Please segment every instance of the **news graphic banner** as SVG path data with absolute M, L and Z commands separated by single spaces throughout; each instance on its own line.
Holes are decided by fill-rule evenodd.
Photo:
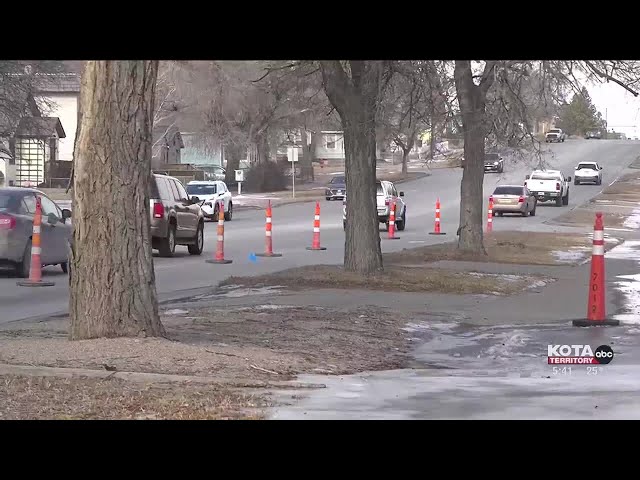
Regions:
M 548 364 L 559 365 L 607 365 L 613 360 L 614 354 L 613 349 L 607 345 L 601 345 L 594 349 L 589 345 L 548 345 Z

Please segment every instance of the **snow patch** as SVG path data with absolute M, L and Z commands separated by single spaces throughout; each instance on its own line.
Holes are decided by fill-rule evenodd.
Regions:
M 622 244 L 615 247 L 608 252 L 605 253 L 605 257 L 609 259 L 622 259 L 620 260 L 634 259 L 640 262 L 640 241 L 627 241 Z
M 636 274 L 634 275 L 623 275 L 616 277 L 624 280 L 616 282 L 616 289 L 622 293 L 625 298 L 625 313 L 615 315 L 614 318 L 625 324 L 636 324 L 640 325 L 640 274 Z
M 573 263 L 581 260 L 585 258 L 589 249 L 588 247 L 576 247 L 566 251 L 551 251 L 552 254 L 558 262 L 565 263 Z
M 624 221 L 623 226 L 627 228 L 637 229 L 640 228 L 640 209 L 635 209 L 631 215 Z
M 188 311 L 180 309 L 171 309 L 166 311 L 165 312 L 164 310 L 163 315 L 168 316 L 183 315 L 188 314 Z

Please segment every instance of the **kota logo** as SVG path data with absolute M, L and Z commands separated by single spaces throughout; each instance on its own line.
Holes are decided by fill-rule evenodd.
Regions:
M 600 364 L 604 365 L 608 364 L 613 360 L 614 354 L 613 349 L 607 345 L 600 345 L 594 351 L 590 345 L 548 345 L 548 364 Z

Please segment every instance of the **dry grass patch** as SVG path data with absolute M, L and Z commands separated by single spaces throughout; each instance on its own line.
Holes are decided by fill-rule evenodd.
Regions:
M 434 292 L 456 294 L 512 294 L 523 290 L 531 281 L 529 277 L 508 278 L 497 275 L 478 276 L 472 272 L 449 271 L 444 269 L 432 269 L 421 266 L 409 266 L 387 265 L 383 273 L 366 277 L 344 270 L 342 266 L 324 265 L 316 265 L 290 269 L 271 274 L 253 277 L 230 277 L 221 283 L 221 285 L 241 285 L 245 287 L 260 287 L 274 285 L 280 285 L 293 289 L 318 288 L 361 289 L 389 291 L 420 292 Z
M 591 239 L 585 235 L 539 232 L 500 231 L 485 235 L 485 248 L 488 255 L 476 255 L 460 252 L 457 248 L 457 242 L 452 242 L 409 249 L 398 252 L 384 253 L 385 265 L 394 264 L 400 265 L 429 263 L 444 260 L 489 262 L 513 264 L 546 265 L 566 265 L 566 262 L 561 262 L 555 257 L 554 252 L 580 248 L 588 248 L 591 244 Z
M 109 380 L 77 378 L 72 379 L 7 375 L 0 377 L 0 420 L 27 419 L 41 420 L 48 419 L 66 420 L 109 419 L 158 419 L 191 420 L 252 419 L 262 419 L 262 414 L 260 410 L 266 406 L 263 400 L 253 396 L 241 394 L 215 385 L 168 384 L 162 385 L 139 385 L 116 379 Z
M 409 172 L 405 174 L 398 172 L 390 172 L 386 173 L 381 173 L 377 175 L 377 179 L 383 181 L 388 181 L 396 183 L 403 181 L 408 181 L 417 179 L 425 176 L 428 174 L 425 172 Z
M 554 223 L 575 226 L 591 227 L 588 229 L 592 231 L 595 220 L 595 214 L 598 210 L 603 213 L 603 219 L 605 228 L 624 228 L 627 219 L 632 212 L 632 209 L 625 208 L 623 213 L 619 208 L 619 211 L 610 212 L 611 207 L 605 204 L 592 208 L 577 208 L 569 212 L 554 219 Z

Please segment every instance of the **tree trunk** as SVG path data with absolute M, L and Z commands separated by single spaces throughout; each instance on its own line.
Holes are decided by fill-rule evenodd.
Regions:
M 383 267 L 378 218 L 377 219 L 375 153 L 376 145 L 375 124 L 378 102 L 381 94 L 380 81 L 383 62 L 375 61 L 350 61 L 351 79 L 347 74 L 339 61 L 321 61 L 321 67 L 325 91 L 330 101 L 340 115 L 344 133 L 345 153 L 345 171 L 347 195 L 346 210 L 347 222 L 345 236 L 344 269 L 364 275 L 370 275 L 382 271 Z
M 436 145 L 436 132 L 437 132 L 435 123 L 433 119 L 431 120 L 430 135 L 430 144 L 429 161 L 433 161 L 435 153 Z
M 225 169 L 225 181 L 227 184 L 231 184 L 235 183 L 235 170 L 239 169 L 240 161 L 244 158 L 240 158 L 246 153 L 246 149 L 244 144 L 236 144 L 232 143 L 225 146 L 225 155 L 227 163 Z
M 301 180 L 304 182 L 312 182 L 315 180 L 314 169 L 314 162 L 316 158 L 316 152 L 318 140 L 318 135 L 315 131 L 310 133 L 311 141 L 307 143 L 307 135 L 305 131 L 303 131 L 303 141 L 305 146 L 303 155 L 301 161 Z
M 410 153 L 410 149 L 408 148 L 403 148 L 402 167 L 402 174 L 407 174 L 408 172 L 408 157 Z
M 455 70 L 455 80 L 457 95 L 463 123 L 464 147 L 464 164 L 461 187 L 460 218 L 458 248 L 466 252 L 486 254 L 483 243 L 483 206 L 484 202 L 483 187 L 484 172 L 485 110 L 485 100 L 479 86 L 474 85 L 470 61 L 456 61 Z
M 150 233 L 149 185 L 151 178 L 151 134 L 158 61 L 89 61 L 83 73 L 81 92 L 82 119 L 75 155 L 73 202 L 74 243 L 70 281 L 70 336 L 72 340 L 105 337 L 150 336 L 164 336 L 165 332 L 159 318 Z
M 270 161 L 270 150 L 268 140 L 268 131 L 265 129 L 263 132 L 257 135 L 255 141 L 256 149 L 257 163 L 262 163 Z

